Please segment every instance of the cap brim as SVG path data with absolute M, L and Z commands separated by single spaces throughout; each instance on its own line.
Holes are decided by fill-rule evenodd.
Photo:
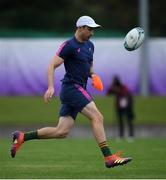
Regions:
M 93 28 L 100 28 L 102 26 L 98 24 L 89 24 L 86 26 Z

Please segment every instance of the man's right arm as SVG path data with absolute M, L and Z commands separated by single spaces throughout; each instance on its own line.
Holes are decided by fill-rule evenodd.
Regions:
M 48 80 L 48 88 L 44 95 L 44 100 L 46 103 L 50 101 L 54 93 L 54 73 L 55 69 L 61 65 L 64 61 L 61 57 L 57 56 L 55 56 L 49 65 L 48 68 L 47 76 Z

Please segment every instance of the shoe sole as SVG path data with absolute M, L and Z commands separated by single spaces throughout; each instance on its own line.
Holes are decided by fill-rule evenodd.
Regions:
M 12 145 L 10 152 L 12 158 L 14 158 L 16 154 L 16 148 L 14 143 L 16 139 L 17 140 L 19 133 L 17 130 L 16 132 L 12 133 L 12 137 L 13 135 L 12 140 L 13 144 Z
M 10 152 L 12 158 L 14 158 L 16 154 L 16 148 L 12 146 L 11 151 L 10 149 L 11 154 Z

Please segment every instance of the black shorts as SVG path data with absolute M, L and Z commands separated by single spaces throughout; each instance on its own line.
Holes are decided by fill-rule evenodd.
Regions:
M 62 83 L 61 91 L 60 93 L 61 107 L 59 115 L 61 116 L 65 116 L 69 115 L 70 116 L 75 120 L 79 111 L 80 113 L 84 107 L 92 101 L 93 101 L 92 97 L 89 94 L 82 86 L 77 84 L 71 83 Z

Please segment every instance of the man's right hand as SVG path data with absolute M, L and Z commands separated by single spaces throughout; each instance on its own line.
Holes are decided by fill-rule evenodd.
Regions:
M 44 95 L 44 102 L 47 103 L 49 102 L 54 94 L 54 88 L 52 87 L 53 88 L 48 88 Z

